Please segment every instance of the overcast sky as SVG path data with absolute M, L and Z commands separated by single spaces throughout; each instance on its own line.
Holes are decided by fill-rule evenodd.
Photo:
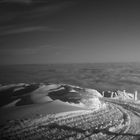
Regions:
M 140 61 L 140 3 L 136 0 L 89 0 L 4 0 L 0 2 L 0 64 L 23 64 L 28 63 L 32 64 L 37 63 L 56 63 L 93 62 L 125 62 Z

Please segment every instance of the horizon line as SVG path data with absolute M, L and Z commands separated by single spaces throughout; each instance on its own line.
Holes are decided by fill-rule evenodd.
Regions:
M 49 65 L 54 64 L 52 65 L 58 64 L 56 65 L 63 64 L 100 64 L 107 63 L 105 64 L 109 63 L 113 64 L 112 63 L 117 64 L 121 63 L 119 64 L 126 63 L 140 63 L 140 61 L 129 61 L 131 62 L 125 61 L 120 62 L 114 61 L 116 62 L 56 62 L 42 63 L 19 63 L 7 64 L 9 63 L 5 64 L 0 64 L 0 66 L 4 66 L 15 65 Z

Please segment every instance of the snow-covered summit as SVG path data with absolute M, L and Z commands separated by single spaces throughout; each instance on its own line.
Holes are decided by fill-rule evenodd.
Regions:
M 84 88 L 77 86 L 66 84 L 46 84 L 42 83 L 40 84 L 34 83 L 28 84 L 22 83 L 18 83 L 20 84 L 14 84 L 2 86 L 0 88 L 0 107 L 20 106 L 25 105 L 33 104 L 37 104 L 51 102 L 55 100 L 59 100 L 66 103 L 73 105 L 78 105 L 83 106 L 83 104 L 87 103 L 89 99 L 97 98 L 101 98 L 103 96 L 96 90 L 92 89 Z M 82 102 L 84 101 L 85 98 L 86 102 Z

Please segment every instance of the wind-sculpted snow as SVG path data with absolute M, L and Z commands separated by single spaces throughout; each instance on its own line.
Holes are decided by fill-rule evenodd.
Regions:
M 61 84 L 47 84 L 49 85 L 43 84 L 35 84 L 37 83 L 27 84 L 22 83 L 20 84 L 13 84 L 5 86 L 1 86 L 0 89 L 0 107 L 20 106 L 32 104 L 45 103 L 50 102 L 56 100 L 60 100 L 64 102 L 70 103 L 74 105 L 74 104 L 78 105 L 79 103 L 81 106 L 82 102 L 81 104 L 82 99 L 87 99 L 95 97 L 102 97 L 102 95 L 97 91 L 96 90 L 83 88 L 71 85 Z
M 87 140 L 139 140 L 140 138 L 140 110 L 139 106 L 132 103 L 131 104 L 127 104 L 124 102 L 115 101 L 111 99 L 112 100 L 109 100 L 105 99 L 106 105 L 107 106 L 103 106 L 99 109 L 80 110 L 53 114 L 41 115 L 33 119 L 31 118 L 19 120 L 15 120 L 8 122 L 4 125 L 0 127 L 0 139 L 25 139 L 27 140 L 32 139 L 36 139 L 59 140 L 57 139 L 63 140 L 61 139 L 68 140 L 78 140 L 82 139 Z M 137 114 L 133 113 L 137 111 Z
M 138 101 L 130 100 L 121 100 L 118 98 L 107 98 L 103 97 L 99 92 L 93 89 L 88 89 L 76 86 L 63 84 L 25 84 L 21 84 L 15 84 L 7 86 L 1 86 L 0 89 L 1 103 L 0 116 L 1 120 L 0 131 L 0 139 L 16 140 L 20 139 L 25 140 L 33 139 L 48 140 L 82 140 L 80 139 L 89 140 L 140 140 L 140 105 Z M 2 115 L 4 120 L 6 120 L 2 122 Z M 1 99 L 8 99 L 5 101 Z
M 127 114 L 128 113 L 123 112 L 115 106 L 112 106 L 108 105 L 99 110 L 89 110 L 85 111 L 85 110 L 69 112 L 60 113 L 56 114 L 45 115 L 40 117 L 40 116 L 35 119 L 22 120 L 9 122 L 5 126 L 1 128 L 1 139 L 22 139 L 52 139 L 50 140 L 59 139 L 95 139 L 93 140 L 100 139 L 108 139 L 113 137 L 112 135 L 108 135 L 106 134 L 113 133 L 124 132 L 127 128 L 129 124 L 129 118 Z

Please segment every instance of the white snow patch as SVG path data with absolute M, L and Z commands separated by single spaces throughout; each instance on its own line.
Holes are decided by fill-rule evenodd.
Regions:
M 71 88 L 70 92 L 78 92 L 76 90 L 72 89 Z
M 16 102 L 17 103 L 22 99 L 18 99 L 8 104 L 3 106 L 2 108 L 16 107 L 14 106 L 16 106 Z
M 94 95 L 94 96 L 101 97 L 103 96 L 96 90 L 92 89 L 86 89 L 87 92 Z
M 52 84 L 50 85 L 40 85 L 42 86 L 38 89 L 41 89 L 47 91 L 54 89 L 56 89 L 61 86 L 56 84 Z
M 48 96 L 44 96 L 46 97 L 36 99 L 35 102 L 36 103 L 46 103 L 52 101 L 54 101 Z
M 81 102 L 76 104 L 77 103 L 72 103 L 66 102 L 66 104 L 78 107 L 84 107 L 86 106 L 82 103 Z
M 19 88 L 15 88 L 14 91 L 14 92 L 19 91 L 23 89 L 25 89 L 25 87 L 17 87 Z
M 102 104 L 100 100 L 98 99 L 100 98 L 94 97 L 90 99 L 83 99 L 82 102 L 89 108 L 97 108 L 97 109 L 101 108 Z

